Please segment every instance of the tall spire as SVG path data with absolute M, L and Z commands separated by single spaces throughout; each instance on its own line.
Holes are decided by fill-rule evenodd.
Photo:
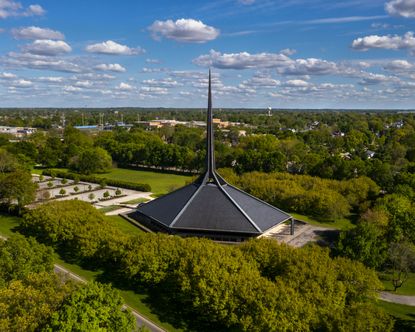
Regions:
M 215 164 L 214 147 L 214 141 L 213 124 L 212 105 L 211 82 L 211 72 L 209 68 L 209 72 L 208 95 L 208 101 L 207 124 L 207 161 L 207 172 L 209 178 L 215 178 L 215 174 L 214 174 L 216 166 Z

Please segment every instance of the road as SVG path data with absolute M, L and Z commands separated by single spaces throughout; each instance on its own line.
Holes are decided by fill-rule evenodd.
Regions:
M 145 317 L 129 306 L 125 305 L 123 307 L 129 309 L 135 318 L 138 327 L 144 326 L 148 328 L 150 331 L 155 332 L 166 332 L 166 330 L 165 330 L 154 323 Z M 87 283 L 87 281 L 81 277 L 75 274 L 63 267 L 57 264 L 54 264 L 54 272 L 59 274 L 63 274 L 68 277 L 75 281 L 83 283 Z M 0 239 L 7 240 L 7 238 L 5 237 L 0 235 Z
M 389 292 L 383 292 L 385 291 L 381 292 L 380 293 L 380 298 L 381 300 L 393 303 L 403 304 L 404 305 L 415 306 L 415 296 L 410 296 L 400 295 Z

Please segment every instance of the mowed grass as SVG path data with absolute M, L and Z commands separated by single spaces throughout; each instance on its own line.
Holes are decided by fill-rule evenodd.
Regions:
M 354 226 L 352 222 L 348 219 L 344 218 L 331 221 L 319 221 L 308 216 L 303 215 L 296 213 L 289 213 L 296 219 L 301 220 L 306 222 L 312 225 L 329 228 L 341 230 L 349 230 L 353 228 Z
M 384 301 L 377 301 L 375 305 L 381 308 L 395 319 L 394 331 L 407 332 L 411 332 L 415 331 L 415 306 L 410 306 L 399 304 L 392 303 Z
M 392 275 L 388 273 L 379 273 L 379 278 L 383 284 L 385 288 L 385 291 L 390 291 L 395 294 L 402 295 L 406 295 L 415 296 L 415 273 L 409 273 L 408 275 L 408 279 L 404 282 L 403 286 L 397 289 L 396 292 L 393 291 L 394 289 L 393 285 L 391 281 L 392 279 Z M 415 306 L 414 309 L 414 313 L 415 311 Z
M 113 168 L 109 173 L 99 174 L 94 174 L 98 177 L 102 177 L 110 179 L 119 180 L 137 183 L 146 183 L 150 185 L 153 193 L 158 194 L 165 194 L 173 190 L 183 186 L 191 179 L 191 176 L 161 173 L 149 171 L 136 170 L 117 168 Z
M 4 214 L 0 214 L 0 235 L 7 237 L 11 236 L 14 233 L 13 230 L 15 228 L 19 225 L 20 221 L 19 217 L 12 216 Z
M 143 231 L 139 228 L 133 225 L 125 219 L 123 217 L 116 215 L 112 215 L 114 216 L 105 216 L 105 219 L 111 223 L 113 225 L 122 231 L 129 235 L 138 235 L 143 233 Z

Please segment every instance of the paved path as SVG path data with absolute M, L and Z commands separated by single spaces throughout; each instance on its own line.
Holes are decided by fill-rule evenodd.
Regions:
M 381 293 L 380 291 L 380 299 L 384 301 L 395 303 L 412 306 L 415 306 L 415 296 L 410 296 L 400 295 L 389 292 L 382 291 Z

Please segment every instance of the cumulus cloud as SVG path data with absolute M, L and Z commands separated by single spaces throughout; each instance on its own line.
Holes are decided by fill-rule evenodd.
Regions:
M 27 88 L 32 87 L 33 83 L 31 81 L 23 79 L 19 79 L 12 82 L 11 85 L 12 86 L 16 88 Z
M 23 50 L 28 53 L 38 55 L 50 56 L 54 56 L 71 52 L 72 48 L 64 41 L 58 41 L 47 39 L 43 40 L 36 40 L 31 44 L 24 46 Z
M 180 85 L 179 84 L 179 83 L 171 78 L 166 78 L 164 79 L 154 79 L 144 80 L 142 83 L 145 85 L 150 86 L 154 86 L 166 88 L 172 88 Z
M 366 51 L 370 49 L 376 49 L 374 48 L 383 49 L 397 50 L 402 49 L 415 49 L 415 40 L 413 32 L 406 32 L 403 36 L 393 35 L 380 36 L 376 35 L 372 35 L 355 39 L 352 43 L 352 48 L 356 50 L 362 51 Z
M 336 63 L 320 59 L 312 58 L 306 59 L 298 59 L 294 60 L 290 63 L 277 69 L 280 74 L 291 75 L 326 75 L 333 74 L 337 73 L 338 69 Z
M 181 42 L 187 42 L 202 43 L 216 39 L 219 36 L 220 32 L 219 30 L 213 27 L 206 25 L 201 20 L 187 19 L 182 18 L 175 21 L 170 20 L 162 21 L 157 20 L 148 28 L 151 34 L 154 39 L 159 40 L 163 37 L 169 39 Z
M 167 88 L 158 87 L 154 87 L 142 86 L 139 91 L 141 95 L 149 96 L 154 95 L 164 95 L 168 94 L 168 92 Z
M 113 64 L 101 64 L 94 67 L 97 70 L 105 71 L 120 72 L 125 72 L 126 70 L 124 67 L 117 63 Z
M 87 52 L 94 53 L 112 55 L 136 55 L 146 52 L 141 48 L 131 48 L 125 45 L 120 44 L 115 42 L 111 40 L 110 40 L 100 43 L 92 44 L 87 46 L 86 49 Z
M 365 72 L 365 77 L 363 77 L 361 81 L 357 82 L 361 85 L 373 85 L 382 83 L 387 82 L 391 80 L 391 78 L 386 76 L 382 74 L 366 73 Z
M 0 79 L 4 79 L 8 80 L 11 79 L 15 79 L 17 76 L 15 74 L 7 72 L 2 72 L 4 73 L 0 73 Z
M 414 65 L 406 60 L 393 60 L 393 61 L 386 63 L 383 68 L 387 70 L 396 71 L 405 71 L 410 70 L 414 68 Z
M 56 57 L 52 57 L 48 56 L 38 55 L 27 53 L 20 53 L 10 52 L 7 56 L 1 59 L 1 62 L 5 64 L 6 66 L 20 69 L 25 68 L 43 70 L 50 70 L 63 72 L 78 73 L 86 70 L 80 65 L 79 61 L 72 61 L 69 59 L 63 59 Z
M 285 85 L 283 86 L 292 87 L 306 87 L 310 86 L 310 83 L 306 81 L 298 79 L 293 79 L 295 80 L 289 80 L 283 84 Z
M 415 18 L 415 1 L 413 0 L 393 0 L 391 1 L 390 1 L 385 4 L 385 8 L 388 13 L 393 16 L 399 16 L 409 18 Z
M 133 88 L 130 84 L 123 82 L 121 82 L 117 87 L 117 89 L 125 91 L 129 91 L 133 90 Z
M 36 4 L 34 5 L 30 5 L 29 7 L 25 8 L 18 2 L 11 0 L 0 0 L 0 19 L 5 19 L 9 17 L 26 16 L 40 16 L 45 14 L 45 10 L 41 6 Z
M 35 39 L 39 40 L 44 39 L 52 39 L 61 40 L 65 39 L 64 35 L 61 32 L 53 30 L 46 28 L 42 28 L 34 26 L 33 26 L 21 28 L 16 29 L 12 29 L 12 34 L 15 39 Z
M 214 67 L 224 69 L 238 69 L 261 68 L 269 68 L 281 66 L 292 61 L 290 58 L 283 54 L 275 53 L 263 53 L 251 54 L 247 52 L 233 53 L 221 53 L 214 50 L 211 50 L 209 54 L 200 56 L 192 61 L 194 63 L 201 66 L 210 67 Z

